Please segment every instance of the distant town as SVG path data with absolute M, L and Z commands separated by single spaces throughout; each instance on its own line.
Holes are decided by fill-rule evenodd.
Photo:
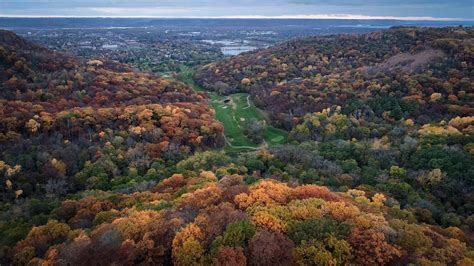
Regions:
M 162 20 L 144 21 L 140 19 L 129 20 L 109 19 L 88 19 L 86 24 L 83 19 L 78 25 L 73 19 L 51 19 L 46 22 L 40 19 L 38 24 L 32 18 L 27 27 L 14 19 L 0 18 L 0 26 L 15 30 L 20 36 L 53 50 L 60 51 L 87 58 L 104 58 L 132 65 L 143 71 L 162 73 L 177 71 L 181 65 L 194 66 L 207 64 L 228 56 L 232 56 L 262 48 L 266 48 L 272 45 L 290 39 L 318 35 L 325 35 L 341 33 L 355 33 L 379 31 L 403 23 L 391 21 L 354 21 L 322 20 L 316 21 L 270 20 L 263 23 L 246 20 Z

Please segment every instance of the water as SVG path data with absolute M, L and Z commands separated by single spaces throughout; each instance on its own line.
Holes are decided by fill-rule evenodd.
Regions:
M 250 42 L 247 40 L 202 40 L 202 42 L 208 43 L 214 45 L 219 45 L 223 54 L 226 56 L 232 56 L 240 54 L 245 52 L 252 51 L 258 48 L 258 47 L 247 45 Z
M 223 46 L 225 47 L 221 47 L 221 50 L 224 55 L 228 56 L 232 56 L 240 54 L 246 52 L 252 51 L 257 49 L 257 47 L 251 46 Z

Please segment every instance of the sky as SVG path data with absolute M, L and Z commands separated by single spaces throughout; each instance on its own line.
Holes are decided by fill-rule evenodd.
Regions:
M 366 19 L 393 19 L 416 20 L 474 20 L 474 0 L 338 0 L 224 0 L 66 0 L 0 0 L 0 16 L 60 17 L 167 17 L 180 18 L 189 17 L 212 18 L 343 18 Z

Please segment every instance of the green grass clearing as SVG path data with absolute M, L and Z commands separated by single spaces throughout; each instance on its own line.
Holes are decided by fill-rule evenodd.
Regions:
M 238 93 L 227 96 L 221 96 L 209 91 L 210 102 L 216 112 L 216 119 L 223 123 L 225 134 L 227 141 L 227 150 L 238 151 L 256 149 L 261 145 L 253 142 L 245 136 L 244 132 L 247 122 L 254 118 L 260 121 L 265 121 L 267 125 L 263 135 L 265 142 L 269 145 L 283 144 L 287 142 L 288 134 L 286 131 L 271 126 L 263 111 L 257 108 L 250 99 L 249 93 Z M 196 84 L 192 78 L 193 74 L 192 69 L 182 66 L 179 76 L 179 80 L 186 83 L 191 86 L 197 91 L 204 91 L 204 89 Z
M 238 93 L 227 96 L 210 95 L 211 103 L 216 111 L 216 118 L 224 124 L 226 137 L 232 146 L 258 147 L 259 145 L 254 143 L 244 135 L 244 130 L 247 123 L 254 118 L 260 121 L 265 121 L 267 126 L 263 136 L 265 140 L 269 145 L 282 144 L 287 141 L 288 133 L 269 125 L 268 121 L 262 111 L 255 107 L 249 98 L 249 94 L 245 93 Z M 227 103 L 223 102 L 226 100 L 231 100 Z

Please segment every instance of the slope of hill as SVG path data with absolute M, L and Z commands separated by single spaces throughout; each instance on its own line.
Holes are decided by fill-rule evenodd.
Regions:
M 224 94 L 239 91 L 249 92 L 257 103 L 270 113 L 273 122 L 291 129 L 288 144 L 235 154 L 217 150 L 203 151 L 223 144 L 223 127 L 217 121 L 204 93 L 195 92 L 184 85 L 147 74 L 133 72 L 125 66 L 105 61 L 85 61 L 35 46 L 8 32 L 0 32 L 0 167 L 2 201 L 0 205 L 0 264 L 37 265 L 416 265 L 472 265 L 474 261 L 474 132 L 472 70 L 472 28 L 428 29 L 398 28 L 382 33 L 353 36 L 336 36 L 298 40 L 206 66 L 195 77 L 203 85 Z
M 393 28 L 383 32 L 355 35 L 340 35 L 299 39 L 258 51 L 247 53 L 205 66 L 195 75 L 196 81 L 205 88 L 224 94 L 248 91 L 256 104 L 269 113 L 275 125 L 291 130 L 289 146 L 270 148 L 273 158 L 262 174 L 277 179 L 325 185 L 342 191 L 356 187 L 364 191 L 381 192 L 391 196 L 404 208 L 409 209 L 422 221 L 447 227 L 455 225 L 468 230 L 474 229 L 470 221 L 474 221 L 474 89 L 474 28 L 455 27 L 451 28 Z
M 3 200 L 12 199 L 20 195 L 43 194 L 58 195 L 87 188 L 111 188 L 110 181 L 127 173 L 132 167 L 142 176 L 154 162 L 177 160 L 196 151 L 223 145 L 223 128 L 214 118 L 213 109 L 208 105 L 205 94 L 194 92 L 182 83 L 172 82 L 153 75 L 137 73 L 123 65 L 95 60 L 85 61 L 33 45 L 10 32 L 0 30 L 0 119 L 1 171 L 9 185 L 2 192 Z M 88 167 L 96 169 L 90 173 L 83 173 Z M 124 179 L 117 184 L 132 180 Z
M 12 251 L 14 260 L 17 264 L 44 265 L 68 264 L 73 265 L 133 265 L 137 264 L 158 265 L 282 265 L 405 265 L 412 263 L 419 265 L 470 265 L 472 262 L 464 233 L 455 227 L 444 229 L 423 224 L 416 224 L 406 211 L 385 205 L 387 200 L 383 194 L 366 195 L 363 191 L 351 190 L 345 193 L 330 192 L 327 188 L 313 185 L 291 187 L 277 181 L 263 180 L 249 187 L 240 175 L 228 175 L 218 180 L 213 172 L 203 171 L 174 175 L 166 179 L 152 191 L 119 196 L 109 193 L 100 193 L 77 200 L 64 201 L 55 212 L 59 220 L 51 220 L 45 225 L 34 227 L 25 239 L 19 242 Z
M 196 81 L 205 88 L 224 94 L 235 92 L 250 92 L 258 105 L 268 111 L 273 117 L 276 124 L 290 128 L 307 112 L 316 112 L 335 105 L 343 105 L 355 100 L 362 100 L 375 97 L 391 97 L 418 105 L 403 116 L 411 119 L 421 123 L 429 116 L 438 120 L 451 118 L 461 115 L 472 115 L 474 111 L 474 98 L 472 85 L 474 54 L 474 28 L 393 28 L 384 32 L 355 35 L 341 35 L 325 37 L 313 37 L 291 41 L 271 48 L 245 54 L 205 66 L 196 76 Z M 399 115 L 393 115 L 396 119 L 400 119 Z

